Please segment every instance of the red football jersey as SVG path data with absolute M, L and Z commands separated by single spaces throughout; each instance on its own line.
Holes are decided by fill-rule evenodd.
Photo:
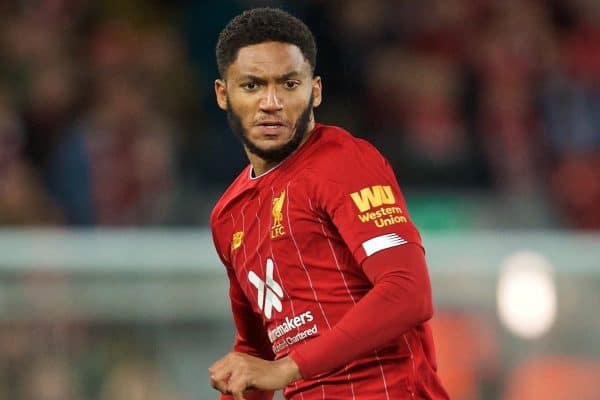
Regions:
M 332 328 L 373 286 L 361 267 L 366 258 L 382 250 L 411 243 L 421 246 L 421 237 L 409 217 L 404 200 L 392 169 L 384 158 L 373 146 L 339 128 L 317 124 L 304 145 L 275 168 L 258 177 L 253 177 L 251 165 L 247 167 L 226 191 L 213 210 L 211 224 L 216 249 L 226 267 L 230 283 L 230 295 L 237 332 L 234 350 L 268 359 L 281 358 Z M 437 377 L 432 338 L 427 324 L 423 323 L 406 332 L 401 332 L 396 343 L 383 345 L 372 353 L 354 360 L 336 370 L 304 379 L 290 385 L 284 392 L 287 399 L 413 399 L 423 395 L 433 399 L 447 399 Z M 344 353 L 344 347 L 330 350 Z

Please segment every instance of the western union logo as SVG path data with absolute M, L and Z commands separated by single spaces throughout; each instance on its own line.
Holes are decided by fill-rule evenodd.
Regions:
M 358 192 L 351 193 L 351 197 L 360 212 L 365 212 L 372 208 L 381 206 L 385 204 L 395 204 L 395 198 L 390 186 L 375 185 L 375 186 L 363 188 Z
M 381 228 L 401 223 L 406 223 L 407 219 L 403 214 L 401 207 L 396 206 L 396 201 L 394 195 L 390 186 L 376 185 L 375 186 L 364 188 L 357 192 L 351 193 L 351 198 L 359 210 L 358 219 L 363 223 L 373 223 L 377 228 Z M 395 205 L 390 207 L 386 205 Z

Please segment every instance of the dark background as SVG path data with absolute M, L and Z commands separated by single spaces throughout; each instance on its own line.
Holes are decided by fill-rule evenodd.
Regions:
M 375 0 L 278 2 L 252 1 L 102 1 L 47 0 L 43 1 L 2 1 L 0 11 L 0 223 L 10 225 L 203 225 L 216 197 L 247 162 L 239 144 L 227 128 L 225 117 L 214 102 L 213 83 L 217 76 L 214 49 L 218 33 L 232 16 L 249 7 L 268 4 L 282 7 L 303 19 L 315 33 L 319 47 L 317 71 L 324 81 L 324 102 L 317 112 L 317 121 L 339 125 L 374 143 L 391 161 L 417 221 L 429 228 L 493 227 L 599 229 L 600 165 L 600 8 L 595 1 L 537 1 L 453 0 L 399 1 Z

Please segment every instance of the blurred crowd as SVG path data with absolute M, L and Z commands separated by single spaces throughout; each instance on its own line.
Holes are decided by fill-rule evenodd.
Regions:
M 167 222 L 178 180 L 176 160 L 179 146 L 183 145 L 182 134 L 187 129 L 184 108 L 193 104 L 193 99 L 188 99 L 190 83 L 183 44 L 163 7 L 137 6 L 132 2 L 84 2 L 66 1 L 1 2 L 0 11 L 0 53 L 3 61 L 0 68 L 0 183 L 0 221 L 9 224 L 43 224 L 118 225 L 155 224 Z
M 179 400 L 185 398 L 176 390 L 173 377 L 168 374 L 164 363 L 160 363 L 154 332 L 157 326 L 106 324 L 84 324 L 44 321 L 26 322 L 0 326 L 0 398 L 15 400 Z
M 246 162 L 237 140 L 228 131 L 225 118 L 214 103 L 213 82 L 217 75 L 213 52 L 218 33 L 230 18 L 250 6 L 272 5 L 283 7 L 306 21 L 316 35 L 319 48 L 317 71 L 324 79 L 325 101 L 316 114 L 319 121 L 341 125 L 375 143 L 391 161 L 405 190 L 475 191 L 493 198 L 531 199 L 551 209 L 554 226 L 584 229 L 600 229 L 600 69 L 600 2 L 593 0 L 429 0 L 417 1 L 367 0 L 290 1 L 228 0 L 217 2 L 123 0 L 83 2 L 75 0 L 0 1 L 0 225 L 164 225 L 206 223 L 206 209 Z
M 427 192 L 447 209 L 451 204 L 443 193 L 478 193 L 501 204 L 514 199 L 551 210 L 549 226 L 579 229 L 600 229 L 600 3 L 596 0 L 225 0 L 217 1 L 165 0 L 0 0 L 0 225 L 57 226 L 126 226 L 207 224 L 208 211 L 215 199 L 247 162 L 236 138 L 229 131 L 225 117 L 215 104 L 212 84 L 217 76 L 214 53 L 217 35 L 230 18 L 248 7 L 270 5 L 282 7 L 303 19 L 315 33 L 319 49 L 317 71 L 324 81 L 324 101 L 316 113 L 318 121 L 340 125 L 376 144 L 390 160 L 406 193 Z M 0 317 L 0 399 L 49 400 L 153 400 L 195 398 L 178 393 L 160 358 L 152 327 L 124 322 L 80 321 L 42 316 L 30 321 L 14 316 Z M 461 400 L 502 398 L 499 343 L 489 322 L 461 315 L 439 313 L 435 322 L 440 365 L 454 365 L 444 370 L 444 379 Z M 526 399 L 519 390 L 530 385 L 515 384 L 502 399 Z M 568 384 L 569 390 L 593 387 L 589 367 L 583 384 Z M 36 287 L 26 292 L 43 304 L 44 292 Z M 197 384 L 205 372 L 192 370 L 187 372 Z M 563 398 L 587 398 L 572 392 Z M 194 341 L 201 329 L 193 328 Z

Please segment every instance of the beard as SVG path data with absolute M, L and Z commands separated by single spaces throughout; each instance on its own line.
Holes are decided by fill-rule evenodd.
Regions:
M 240 116 L 233 111 L 231 107 L 227 107 L 227 119 L 230 127 L 234 134 L 240 139 L 247 150 L 253 154 L 268 162 L 278 163 L 282 161 L 292 154 L 300 145 L 306 133 L 310 121 L 311 113 L 313 109 L 313 95 L 311 94 L 307 105 L 300 115 L 293 128 L 292 138 L 287 142 L 275 148 L 264 149 L 259 147 L 249 139 L 247 131 L 243 126 Z M 227 104 L 232 104 L 229 100 Z

